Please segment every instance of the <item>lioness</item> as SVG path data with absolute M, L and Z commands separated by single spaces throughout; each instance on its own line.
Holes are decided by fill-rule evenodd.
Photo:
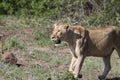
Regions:
M 120 28 L 113 26 L 109 26 L 102 28 L 100 28 L 92 30 L 85 29 L 84 27 L 80 26 L 72 26 L 68 24 L 56 24 L 55 23 L 53 32 L 51 36 L 51 40 L 55 42 L 55 44 L 60 44 L 62 40 L 63 41 L 66 41 L 68 44 L 71 51 L 72 57 L 71 63 L 69 69 L 69 71 L 73 73 L 74 77 L 79 77 L 79 73 L 80 71 L 85 58 L 88 56 L 91 56 L 102 57 L 105 65 L 104 72 L 98 77 L 100 80 L 105 78 L 110 70 L 111 69 L 110 58 L 112 53 L 114 49 L 118 52 L 119 58 L 120 56 Z

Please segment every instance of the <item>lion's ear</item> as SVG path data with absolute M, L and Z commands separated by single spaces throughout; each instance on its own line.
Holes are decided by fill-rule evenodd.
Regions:
M 56 28 L 58 24 L 56 22 L 54 25 L 55 29 Z
M 66 24 L 64 28 L 67 30 L 69 29 L 70 25 L 68 24 Z

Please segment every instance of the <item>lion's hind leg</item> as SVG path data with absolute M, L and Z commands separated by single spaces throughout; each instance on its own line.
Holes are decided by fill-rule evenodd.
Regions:
M 119 58 L 120 56 L 120 44 L 116 44 L 115 50 L 117 51 Z
M 118 29 L 116 33 L 117 33 L 116 37 L 114 43 L 115 41 L 115 47 L 114 47 L 117 52 L 120 58 L 120 28 L 116 28 Z
M 117 52 L 120 59 L 120 49 L 116 49 Z
M 106 56 L 108 57 L 103 57 L 104 64 L 105 66 L 103 74 L 98 77 L 100 80 L 106 79 L 105 78 L 111 69 L 110 56 Z

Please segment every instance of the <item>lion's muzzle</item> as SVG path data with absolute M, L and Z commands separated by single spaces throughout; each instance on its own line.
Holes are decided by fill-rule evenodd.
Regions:
M 52 41 L 56 44 L 61 44 L 61 40 L 59 39 L 55 39 L 53 40 L 52 38 Z
M 58 39 L 54 41 L 56 45 L 57 44 L 60 44 L 62 42 L 60 41 L 62 40 Z
M 54 45 L 58 45 L 61 44 L 61 40 L 59 39 L 57 39 L 53 37 L 51 37 L 51 40 L 56 44 Z

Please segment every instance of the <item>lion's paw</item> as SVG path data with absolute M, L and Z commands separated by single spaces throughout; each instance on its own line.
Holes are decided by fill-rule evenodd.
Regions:
M 82 78 L 82 74 L 80 74 L 79 73 L 78 78 Z
M 104 80 L 105 78 L 105 76 L 104 75 L 100 75 L 99 77 L 98 75 L 99 80 Z
M 74 74 L 74 77 L 77 78 L 82 78 L 82 74 Z

